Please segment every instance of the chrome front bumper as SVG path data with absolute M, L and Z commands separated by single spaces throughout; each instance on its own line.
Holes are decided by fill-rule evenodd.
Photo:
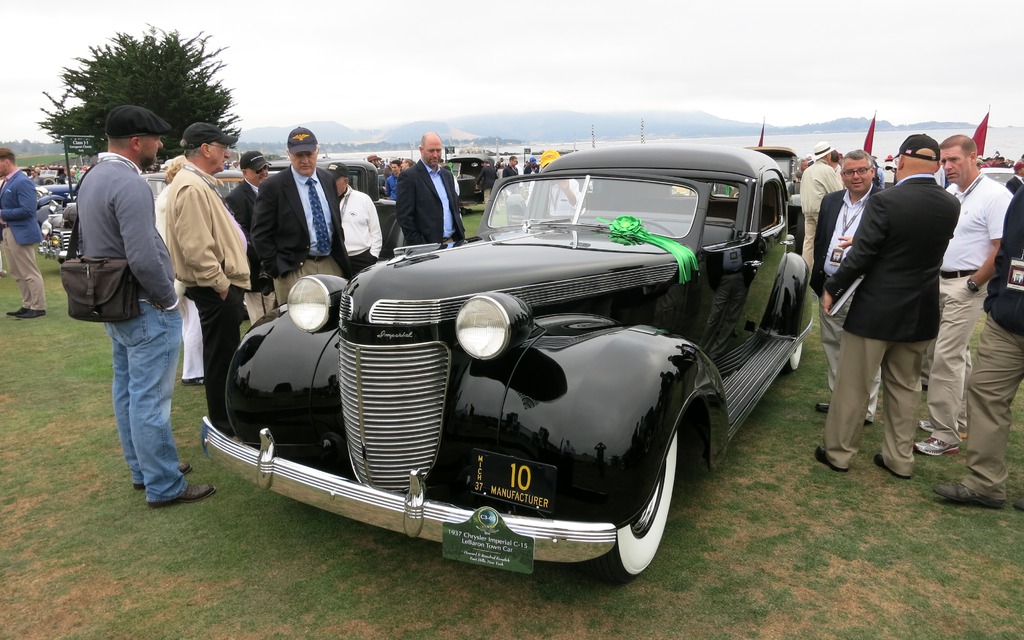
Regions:
M 475 511 L 445 503 L 425 500 L 423 476 L 410 472 L 409 490 L 405 493 L 384 491 L 275 456 L 275 442 L 268 429 L 260 431 L 261 445 L 259 451 L 222 434 L 204 417 L 201 439 L 204 450 L 208 456 L 252 481 L 259 487 L 349 518 L 386 529 L 441 542 L 444 524 L 466 522 Z M 612 549 L 616 540 L 616 530 L 613 524 L 554 520 L 501 514 L 505 523 L 515 533 L 533 538 L 535 542 L 535 560 L 560 562 L 578 562 L 601 556 Z

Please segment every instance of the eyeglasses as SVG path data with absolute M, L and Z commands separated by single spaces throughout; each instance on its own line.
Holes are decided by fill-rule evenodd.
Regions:
M 216 147 L 226 150 L 230 147 L 227 146 L 219 143 L 205 143 L 207 146 Z
M 861 167 L 863 168 L 844 170 L 840 173 L 844 177 L 852 177 L 853 175 L 864 176 L 868 174 L 873 172 L 873 169 L 869 167 Z

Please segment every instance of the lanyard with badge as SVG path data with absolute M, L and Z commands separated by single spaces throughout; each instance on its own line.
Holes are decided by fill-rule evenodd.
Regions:
M 1007 289 L 1024 292 L 1024 252 L 1020 258 L 1014 258 L 1010 260 L 1010 266 L 1007 279 Z
M 842 221 L 842 231 L 839 235 L 840 238 L 846 236 L 849 229 L 859 218 L 864 208 L 864 200 L 862 199 L 856 209 L 856 213 L 851 216 L 853 217 L 848 217 L 851 207 L 844 202 L 843 206 Z M 837 246 L 832 249 L 829 260 L 833 267 L 838 268 L 849 247 L 844 248 Z

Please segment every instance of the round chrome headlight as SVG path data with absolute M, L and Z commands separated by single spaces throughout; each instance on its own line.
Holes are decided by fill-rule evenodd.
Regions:
M 317 331 L 325 325 L 330 316 L 330 294 L 326 286 L 318 279 L 311 277 L 303 277 L 296 282 L 288 294 L 288 313 L 293 323 L 304 331 L 312 333 Z
M 522 343 L 529 335 L 532 325 L 532 312 L 526 303 L 514 296 L 498 293 L 474 296 L 461 307 L 456 319 L 456 335 L 461 346 L 469 355 L 477 359 L 488 360 L 499 356 L 509 348 Z

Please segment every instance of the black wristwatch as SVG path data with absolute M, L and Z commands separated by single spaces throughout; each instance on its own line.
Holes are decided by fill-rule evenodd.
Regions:
M 967 279 L 966 285 L 968 289 L 972 292 L 979 292 L 979 286 L 970 278 Z

